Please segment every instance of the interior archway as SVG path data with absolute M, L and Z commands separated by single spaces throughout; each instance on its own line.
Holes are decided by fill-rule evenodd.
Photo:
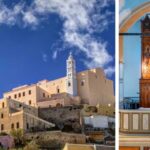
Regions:
M 134 24 L 137 21 L 143 16 L 148 13 L 150 12 L 150 2 L 145 2 L 147 3 L 144 3 L 141 5 L 137 7 L 124 19 L 120 25 L 119 33 L 124 33 L 128 31 Z M 123 36 L 119 36 L 119 61 L 122 62 L 123 62 L 123 42 L 124 44 L 123 40 Z

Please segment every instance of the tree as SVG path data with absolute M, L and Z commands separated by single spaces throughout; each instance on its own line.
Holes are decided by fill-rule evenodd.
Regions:
M 11 129 L 10 135 L 14 138 L 15 146 L 21 146 L 25 145 L 25 140 L 24 133 L 22 129 L 16 129 L 18 130 L 13 129 L 12 131 Z

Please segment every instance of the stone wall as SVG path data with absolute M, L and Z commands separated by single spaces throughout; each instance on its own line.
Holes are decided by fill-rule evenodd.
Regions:
M 43 132 L 29 133 L 25 135 L 28 140 L 33 140 L 37 142 L 40 146 L 48 146 L 51 142 L 63 145 L 66 143 L 82 144 L 86 143 L 86 136 L 83 134 L 66 133 L 65 132 L 57 131 L 46 131 L 48 132 Z
M 85 116 L 98 115 L 102 115 L 106 116 L 115 117 L 115 107 L 111 106 L 110 107 L 107 105 L 98 105 L 96 106 L 84 105 L 84 109 L 82 109 L 82 115 Z
M 56 124 L 56 127 L 61 130 L 66 131 L 65 129 L 66 127 L 68 131 L 80 132 L 81 128 L 80 123 L 80 110 L 82 109 L 76 106 L 70 106 L 68 107 L 52 108 L 39 108 L 39 117 L 43 119 L 53 123 Z
M 0 121 L 0 132 L 4 132 L 11 133 L 9 132 L 13 129 L 19 129 L 19 128 L 24 130 L 25 131 L 38 130 L 48 129 L 55 126 L 55 125 L 42 119 L 38 117 L 38 109 L 37 109 L 33 107 L 14 100 L 6 99 L 2 102 L 5 102 L 5 106 L 4 108 L 0 108 L 0 116 L 1 114 Z

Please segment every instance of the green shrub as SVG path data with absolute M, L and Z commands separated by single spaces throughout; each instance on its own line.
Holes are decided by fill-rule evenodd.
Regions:
M 0 135 L 1 136 L 9 135 L 7 133 L 3 132 L 1 132 Z
M 10 135 L 14 138 L 15 144 L 15 146 L 19 147 L 17 146 L 22 146 L 26 144 L 26 139 L 25 141 L 24 133 L 22 129 L 16 129 L 18 130 L 12 129 L 14 130 L 11 130 Z

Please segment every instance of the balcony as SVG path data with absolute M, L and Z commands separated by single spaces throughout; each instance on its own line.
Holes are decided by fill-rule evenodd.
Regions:
M 119 115 L 120 121 L 119 119 L 120 123 L 119 127 L 120 133 L 135 134 L 149 134 L 150 132 L 150 109 L 142 108 L 134 110 L 120 110 Z

